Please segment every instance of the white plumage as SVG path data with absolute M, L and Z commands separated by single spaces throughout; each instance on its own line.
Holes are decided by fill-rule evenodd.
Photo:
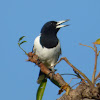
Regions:
M 61 53 L 61 49 L 60 44 L 59 42 L 57 46 L 53 48 L 49 48 L 43 47 L 42 46 L 40 43 L 40 36 L 36 37 L 36 38 L 34 42 L 34 46 L 33 50 L 36 55 L 38 55 L 38 56 L 42 62 L 43 64 L 44 62 L 45 66 L 49 68 L 49 67 L 54 66 L 54 65 L 57 61 Z M 54 70 L 53 68 L 52 70 Z

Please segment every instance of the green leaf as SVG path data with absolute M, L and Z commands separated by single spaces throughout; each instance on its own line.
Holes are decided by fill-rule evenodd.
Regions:
M 94 42 L 94 44 L 99 45 L 100 45 L 100 38 L 98 39 Z
M 24 51 L 27 56 L 28 54 L 20 45 L 28 41 L 22 41 L 21 43 L 21 40 L 26 36 L 23 36 L 19 38 L 18 45 L 20 49 Z
M 38 89 L 37 93 L 36 100 L 42 100 L 42 99 L 44 92 L 47 82 L 47 79 L 46 79 L 42 81 Z
M 23 37 L 20 37 L 18 42 L 19 42 L 26 36 L 21 36 Z
M 100 39 L 100 38 L 96 40 L 97 41 L 99 41 Z
M 17 44 L 20 46 L 20 43 Z
M 19 46 L 24 43 L 28 41 L 23 41 L 20 43 L 18 43 Z

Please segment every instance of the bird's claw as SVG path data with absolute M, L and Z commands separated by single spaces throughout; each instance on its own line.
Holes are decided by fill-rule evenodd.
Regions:
M 55 67 L 53 66 L 51 66 L 49 67 L 50 71 L 54 72 L 58 70 L 53 68 Z
M 52 79 L 55 74 L 55 69 L 54 71 L 50 71 L 47 75 L 49 76 L 50 73 L 52 73 L 52 76 L 49 78 Z
M 37 62 L 38 66 L 41 62 L 41 61 L 38 57 Z

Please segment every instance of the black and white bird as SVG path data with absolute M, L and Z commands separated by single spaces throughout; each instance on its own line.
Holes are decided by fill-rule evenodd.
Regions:
M 59 39 L 57 37 L 57 32 L 58 32 L 60 28 L 67 26 L 69 25 L 60 25 L 63 23 L 69 21 L 69 19 L 66 20 L 55 22 L 57 21 L 50 21 L 45 24 L 44 25 L 41 30 L 41 31 L 40 35 L 36 37 L 34 43 L 33 50 L 36 55 L 38 55 L 39 58 L 45 66 L 49 69 L 51 69 L 51 71 L 54 71 L 54 66 L 58 59 L 61 53 L 61 48 Z M 39 77 L 37 81 L 37 83 L 38 83 L 40 84 L 45 77 L 45 74 L 44 74 L 40 71 Z

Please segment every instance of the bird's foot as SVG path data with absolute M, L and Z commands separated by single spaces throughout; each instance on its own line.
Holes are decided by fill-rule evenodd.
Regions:
M 41 61 L 38 56 L 37 62 L 38 66 L 41 62 Z
M 50 75 L 48 74 L 52 73 L 52 77 L 49 79 L 52 79 L 55 74 L 55 71 L 57 71 L 57 69 L 53 69 L 55 68 L 51 66 L 49 69 L 51 71 L 47 74 Z M 51 69 L 51 67 L 52 67 L 52 68 Z
M 55 67 L 53 66 L 51 66 L 49 67 L 50 71 L 54 72 L 58 70 L 53 68 Z
M 54 71 L 51 71 L 46 75 L 50 76 L 48 75 L 52 73 L 52 76 L 49 78 L 52 79 L 55 74 Z

